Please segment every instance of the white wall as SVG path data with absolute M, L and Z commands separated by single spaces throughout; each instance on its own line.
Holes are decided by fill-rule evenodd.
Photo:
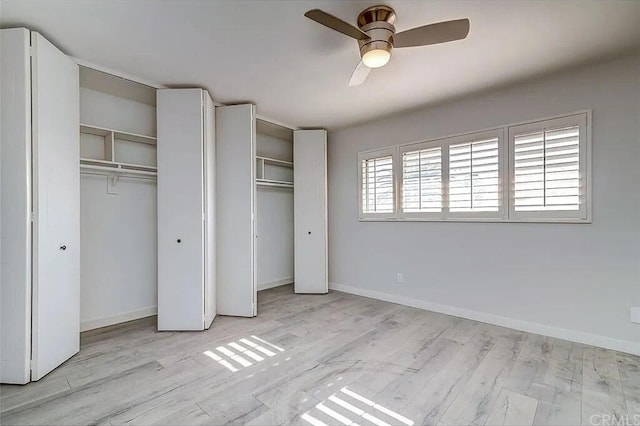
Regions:
M 259 187 L 257 193 L 257 271 L 258 289 L 260 290 L 283 284 L 293 283 L 294 266 L 293 227 L 293 193 L 292 189 L 268 188 Z
M 150 105 L 128 99 L 114 96 L 101 92 L 81 87 L 80 92 L 81 111 L 80 112 L 80 123 L 151 136 L 156 136 L 156 108 Z
M 155 314 L 157 305 L 157 234 L 156 183 L 148 180 L 121 177 L 117 183 L 118 194 L 106 194 L 107 180 L 106 176 L 81 175 L 81 325 L 84 330 Z
M 292 283 L 294 274 L 294 243 L 293 190 L 284 188 L 272 188 L 258 187 L 256 212 L 257 216 L 257 275 L 258 289 L 260 290 L 280 285 Z M 258 133 L 256 143 L 257 155 L 292 161 L 292 142 L 283 140 L 270 136 Z M 267 178 L 273 179 L 292 180 L 292 169 L 280 167 L 271 167 L 267 172 Z
M 636 55 L 555 75 L 516 86 L 333 132 L 329 136 L 328 160 L 329 200 L 330 281 L 335 288 L 544 334 L 640 353 L 640 325 L 630 323 L 630 306 L 640 306 L 640 105 L 640 56 Z M 357 204 L 357 153 L 363 150 L 423 140 L 585 109 L 593 109 L 593 224 L 568 224 L 359 222 Z M 395 284 L 398 271 L 404 273 L 404 284 Z
M 156 181 L 121 177 L 116 184 L 117 194 L 107 194 L 107 176 L 81 175 L 81 329 L 86 330 L 155 314 L 157 310 L 157 214 Z M 81 112 L 81 123 L 111 128 L 141 134 L 156 135 L 156 107 L 87 89 L 81 88 L 80 100 Z M 136 158 L 119 158 L 119 160 L 133 162 Z M 146 151 L 149 145 L 138 147 Z M 147 160 L 155 165 L 155 158 Z

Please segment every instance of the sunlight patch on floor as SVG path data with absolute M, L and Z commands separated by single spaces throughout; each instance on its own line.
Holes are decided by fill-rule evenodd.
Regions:
M 313 409 L 303 414 L 301 418 L 313 426 L 327 426 L 326 422 L 322 420 L 323 416 L 330 423 L 338 422 L 347 426 L 358 426 L 357 421 L 365 420 L 379 426 L 388 426 L 399 423 L 409 426 L 413 426 L 414 422 L 406 417 L 375 402 L 351 390 L 345 386 L 326 400 L 317 404 Z
M 284 349 L 254 335 L 247 338 L 242 338 L 237 341 L 231 342 L 225 345 L 218 346 L 213 350 L 208 350 L 202 353 L 206 356 L 217 362 L 232 372 L 236 372 L 243 368 L 247 368 L 268 358 L 276 356 L 279 352 L 284 352 Z M 279 363 L 274 364 L 279 366 Z

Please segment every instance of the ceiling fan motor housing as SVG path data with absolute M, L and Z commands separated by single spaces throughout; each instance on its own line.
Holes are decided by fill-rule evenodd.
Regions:
M 393 47 L 392 42 L 392 38 L 395 33 L 395 29 L 394 25 L 396 18 L 395 10 L 387 6 L 374 6 L 366 9 L 359 15 L 357 20 L 359 28 L 371 38 L 366 40 L 358 40 L 361 57 L 366 53 L 372 50 L 380 49 L 390 52 Z

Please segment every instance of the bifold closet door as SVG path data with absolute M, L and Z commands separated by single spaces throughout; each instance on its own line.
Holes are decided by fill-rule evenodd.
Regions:
M 204 238 L 203 125 L 203 102 L 201 89 L 165 89 L 157 91 L 157 120 L 158 136 L 157 153 L 158 175 L 157 184 L 158 206 L 158 330 L 202 330 L 204 326 Z
M 216 241 L 217 293 L 217 308 L 219 314 L 224 315 L 251 317 L 256 315 L 256 301 L 257 297 L 255 255 L 255 208 L 256 204 L 255 161 L 256 139 L 255 116 L 255 106 L 246 104 L 216 108 L 216 227 L 217 237 Z
M 32 380 L 39 379 L 79 351 L 80 317 L 80 190 L 79 161 L 79 72 L 77 64 L 40 35 L 31 32 L 32 53 L 32 151 L 33 201 L 34 219 L 33 223 L 32 332 Z
M 325 130 L 295 130 L 294 135 L 294 251 L 294 293 L 301 293 L 324 294 L 328 292 L 327 245 L 327 205 L 326 144 L 327 136 Z
M 31 249 L 32 245 L 31 226 L 31 115 L 30 32 L 25 28 L 0 29 L 0 101 L 2 105 L 0 109 L 0 153 L 2 189 L 1 193 L 0 240 L 2 257 L 0 283 L 0 383 L 23 384 L 30 382 L 31 336 Z

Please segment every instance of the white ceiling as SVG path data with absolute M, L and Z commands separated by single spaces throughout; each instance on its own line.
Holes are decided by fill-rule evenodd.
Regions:
M 89 62 L 162 84 L 200 86 L 209 89 L 216 101 L 224 103 L 250 101 L 257 104 L 259 114 L 290 125 L 336 128 L 395 112 L 510 83 L 632 49 L 640 45 L 640 1 L 591 1 L 587 0 L 541 1 L 382 1 L 396 9 L 398 31 L 433 22 L 468 17 L 472 23 L 468 39 L 442 45 L 394 50 L 392 59 L 386 67 L 373 71 L 364 85 L 349 88 L 346 83 L 359 58 L 356 41 L 336 33 L 305 18 L 303 12 L 317 7 L 353 23 L 361 10 L 381 1 L 187 0 L 175 1 L 1 0 L 1 22 L 3 27 L 21 25 L 40 31 L 69 54 Z

